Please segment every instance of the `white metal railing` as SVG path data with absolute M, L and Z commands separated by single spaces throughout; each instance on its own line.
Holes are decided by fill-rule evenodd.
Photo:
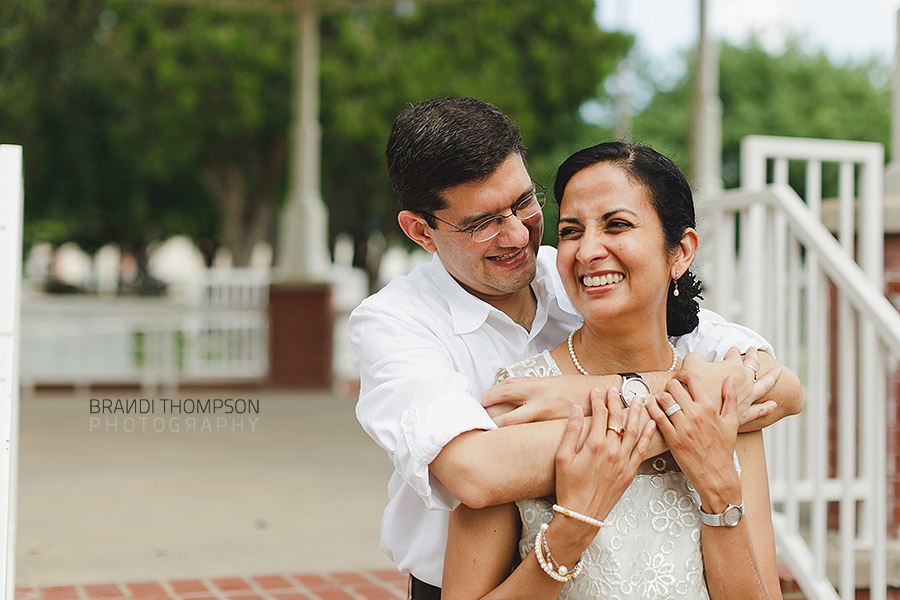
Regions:
M 709 201 L 715 232 L 712 308 L 759 331 L 772 341 L 782 361 L 797 373 L 804 385 L 806 404 L 803 413 L 766 429 L 766 443 L 779 553 L 809 598 L 854 598 L 856 587 L 869 587 L 872 600 L 886 598 L 886 371 L 900 356 L 900 316 L 883 294 L 883 219 L 882 206 L 883 150 L 879 144 L 753 136 L 742 145 L 742 188 Z M 822 163 L 836 163 L 840 221 L 837 239 L 821 224 Z M 805 202 L 788 184 L 789 162 L 805 163 Z M 867 578 L 857 582 L 857 565 L 868 563 Z
M 0 145 L 0 599 L 13 600 L 15 593 L 15 562 L 18 430 L 19 387 L 18 382 L 19 344 L 19 309 L 20 303 L 23 196 L 22 165 L 22 150 L 20 146 Z
M 186 303 L 157 298 L 123 298 L 33 295 L 23 307 L 21 382 L 27 388 L 40 384 L 72 384 L 85 387 L 95 383 L 136 383 L 147 389 L 176 386 L 180 383 L 263 378 L 268 375 L 268 270 L 211 270 L 192 283 L 186 294 Z

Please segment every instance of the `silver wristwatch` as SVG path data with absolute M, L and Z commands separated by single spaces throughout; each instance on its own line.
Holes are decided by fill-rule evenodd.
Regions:
M 717 527 L 735 527 L 740 521 L 744 514 L 744 505 L 742 501 L 740 505 L 729 504 L 722 513 L 714 514 L 709 514 L 705 512 L 700 507 L 699 511 L 701 522 L 706 525 Z
M 634 373 L 620 373 L 619 375 L 623 378 L 619 394 L 624 406 L 629 407 L 635 396 L 643 401 L 651 396 L 649 387 L 643 379 L 640 374 Z

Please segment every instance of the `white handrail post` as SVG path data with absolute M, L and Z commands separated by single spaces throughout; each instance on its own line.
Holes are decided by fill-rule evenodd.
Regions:
M 19 311 L 20 301 L 23 199 L 22 150 L 20 146 L 0 145 L 0 256 L 7 257 L 0 261 L 0 590 L 3 600 L 13 600 L 15 593 L 15 543 L 19 384 L 18 377 L 19 351 Z
M 868 518 L 872 548 L 870 564 L 870 600 L 886 600 L 886 526 L 887 522 L 886 483 L 885 479 L 887 446 L 886 433 L 883 423 L 886 418 L 886 361 L 880 359 L 882 348 L 875 336 L 874 325 L 870 322 L 863 322 L 860 328 L 860 366 L 867 371 L 860 384 L 860 397 L 862 402 L 869 402 L 868 421 L 864 426 L 872 438 L 863 451 L 872 471 L 860 474 L 872 479 L 872 498 L 870 502 Z M 871 145 L 869 149 L 869 155 L 862 165 L 860 174 L 859 207 L 859 264 L 872 282 L 883 292 L 884 286 L 884 227 L 883 222 L 884 150 L 880 145 Z

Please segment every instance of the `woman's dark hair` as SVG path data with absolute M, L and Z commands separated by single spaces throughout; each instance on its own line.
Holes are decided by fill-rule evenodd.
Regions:
M 661 220 L 667 252 L 674 251 L 686 229 L 696 227 L 693 199 L 690 187 L 684 175 L 673 161 L 647 146 L 616 141 L 603 143 L 578 151 L 572 155 L 558 168 L 554 186 L 554 194 L 557 204 L 561 203 L 566 186 L 572 177 L 581 170 L 596 164 L 607 162 L 618 166 L 648 191 L 651 203 Z M 670 282 L 667 304 L 667 333 L 672 336 L 683 335 L 695 329 L 699 321 L 697 300 L 701 298 L 701 283 L 689 269 L 677 280 L 679 296 L 672 295 L 676 281 Z
M 525 160 L 525 150 L 518 127 L 497 106 L 472 98 L 442 97 L 421 101 L 399 115 L 393 124 L 386 148 L 386 155 L 389 177 L 402 209 L 420 213 L 428 220 L 431 227 L 435 226 L 431 213 L 446 207 L 446 201 L 440 193 L 454 186 L 486 179 L 513 154 L 519 154 Z

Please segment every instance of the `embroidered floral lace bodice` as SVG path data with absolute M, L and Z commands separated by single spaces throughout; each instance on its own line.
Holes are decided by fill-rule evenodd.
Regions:
M 700 548 L 699 497 L 670 454 L 666 454 L 644 461 L 635 478 L 605 520 L 605 525 L 583 555 L 584 569 L 580 576 L 566 584 L 559 596 L 559 600 L 616 599 L 709 599 Z M 555 499 L 547 497 L 517 502 L 522 521 L 522 536 L 519 543 L 520 554 L 523 558 L 533 549 L 535 537 L 541 524 L 554 518 L 552 507 Z M 554 376 L 563 374 L 548 352 L 541 354 L 501 370 L 497 378 L 533 376 L 538 377 Z

